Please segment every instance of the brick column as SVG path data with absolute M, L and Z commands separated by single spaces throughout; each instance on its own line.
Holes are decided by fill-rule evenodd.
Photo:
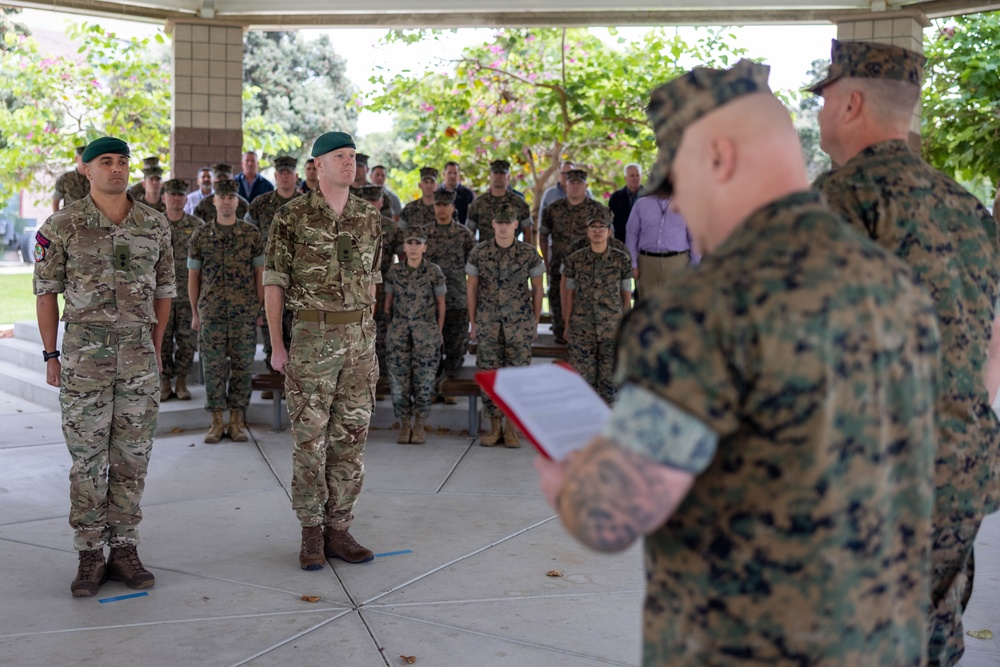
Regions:
M 242 117 L 243 29 L 240 25 L 175 22 L 166 27 L 173 37 L 173 80 L 171 150 L 171 175 L 188 180 L 192 190 L 197 187 L 195 180 L 198 168 L 223 162 L 232 163 L 238 172 L 242 149 Z
M 913 10 L 903 10 L 888 12 L 874 12 L 861 18 L 857 15 L 837 20 L 837 39 L 843 41 L 878 42 L 902 47 L 923 54 L 923 29 L 931 25 L 929 20 L 923 13 Z M 909 144 L 919 155 L 921 147 L 921 106 L 918 102 L 910 125 Z

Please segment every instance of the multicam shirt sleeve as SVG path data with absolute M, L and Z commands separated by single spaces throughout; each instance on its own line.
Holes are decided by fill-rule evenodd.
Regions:
M 35 263 L 33 281 L 33 290 L 35 295 L 39 296 L 50 293 L 63 293 L 65 289 L 66 255 L 63 242 L 51 217 L 37 230 L 35 237 Z
M 264 264 L 263 285 L 275 285 L 287 289 L 290 284 L 290 272 L 293 246 L 291 236 L 289 213 L 286 207 L 281 207 L 273 218 L 268 238 Z
M 173 246 L 170 226 L 165 217 L 161 215 L 156 215 L 160 224 L 160 254 L 155 266 L 156 283 L 153 294 L 154 299 L 172 299 L 177 296 L 176 277 L 176 269 L 174 259 Z

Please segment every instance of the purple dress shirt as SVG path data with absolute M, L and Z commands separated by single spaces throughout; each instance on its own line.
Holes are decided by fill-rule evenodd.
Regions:
M 698 263 L 701 257 L 693 250 L 690 234 L 683 217 L 669 208 L 670 199 L 662 199 L 656 196 L 647 196 L 637 199 L 631 210 L 626 226 L 626 245 L 631 255 L 633 268 L 637 268 L 640 251 L 659 253 L 691 251 L 691 263 Z

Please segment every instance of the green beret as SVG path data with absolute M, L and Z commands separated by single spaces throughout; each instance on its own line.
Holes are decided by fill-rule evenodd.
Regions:
M 412 239 L 416 239 L 423 243 L 426 243 L 426 233 L 422 227 L 416 226 L 407 228 L 407 229 L 404 233 L 404 241 L 408 241 Z
M 214 165 L 213 170 L 216 176 L 220 174 L 233 174 L 233 168 L 232 164 L 222 163 Z
M 746 95 L 763 92 L 771 93 L 767 83 L 770 67 L 742 58 L 736 65 L 726 70 L 698 67 L 655 89 L 651 94 L 651 99 L 646 111 L 658 148 L 658 155 L 652 167 L 644 194 L 659 192 L 667 196 L 672 193 L 672 185 L 668 178 L 671 166 L 685 130 L 702 117 L 732 101 Z
M 490 163 L 490 167 L 491 173 L 495 172 L 504 173 L 510 173 L 510 163 L 505 160 L 495 160 Z
M 359 196 L 363 199 L 370 202 L 374 202 L 383 197 L 383 190 L 382 186 L 374 185 L 365 185 L 360 188 Z
M 313 146 L 311 153 L 312 157 L 317 157 L 337 149 L 345 147 L 357 148 L 351 136 L 347 133 L 334 131 L 326 133 L 317 138 Z
M 163 192 L 166 194 L 180 194 L 184 195 L 187 194 L 188 188 L 188 184 L 185 180 L 177 178 L 173 178 L 163 182 Z
M 216 181 L 214 187 L 215 191 L 215 195 L 219 196 L 230 195 L 238 196 L 239 187 L 235 180 L 229 179 L 221 179 L 223 180 Z
M 425 167 L 420 169 L 420 180 L 428 179 L 432 179 L 436 181 L 438 178 L 438 169 L 430 167 Z
M 923 55 L 901 47 L 878 43 L 833 40 L 831 50 L 831 63 L 826 77 L 805 89 L 815 94 L 821 94 L 823 88 L 843 77 L 854 78 L 869 78 L 901 81 L 910 83 L 919 87 L 922 79 L 923 67 L 926 59 Z
M 289 156 L 278 156 L 273 162 L 276 171 L 283 169 L 291 169 L 293 172 L 298 164 L 296 158 Z
M 435 204 L 445 204 L 449 205 L 455 202 L 457 194 L 456 192 L 442 189 L 435 190 L 433 197 Z
M 567 180 L 579 180 L 585 182 L 587 181 L 588 175 L 587 171 L 580 169 L 572 169 L 567 172 Z
M 355 159 L 356 165 L 361 166 L 361 165 L 366 166 L 368 165 L 369 157 L 368 155 L 361 153 L 356 153 Z
M 163 172 L 162 167 L 158 166 L 147 166 L 142 169 L 145 178 L 146 177 L 162 178 Z
M 115 154 L 130 157 L 130 151 L 128 145 L 123 141 L 119 139 L 111 137 L 102 137 L 91 142 L 82 153 L 82 161 L 86 163 L 101 155 L 108 154 Z

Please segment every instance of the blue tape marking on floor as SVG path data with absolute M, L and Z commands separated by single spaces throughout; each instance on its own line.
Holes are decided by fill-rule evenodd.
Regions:
M 125 595 L 101 599 L 98 602 L 102 604 L 110 602 L 114 602 L 124 600 L 146 596 L 148 596 L 148 592 L 142 592 L 138 593 L 130 594 Z
M 405 550 L 375 554 L 375 558 L 399 555 L 413 553 L 412 550 Z

